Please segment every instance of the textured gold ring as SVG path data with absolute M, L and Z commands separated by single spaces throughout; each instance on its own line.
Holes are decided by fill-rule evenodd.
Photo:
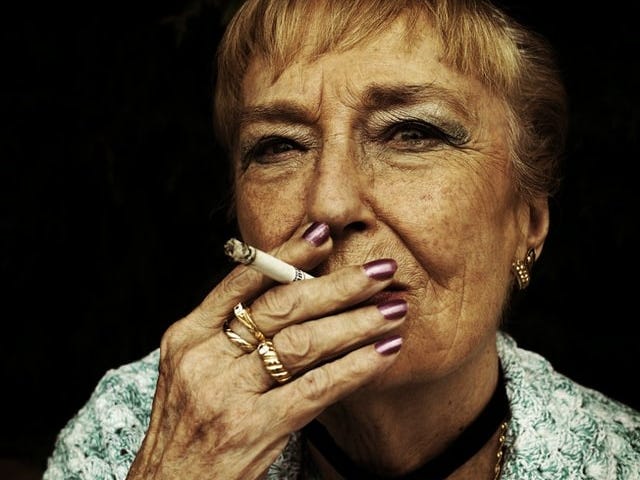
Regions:
M 258 343 L 265 342 L 266 338 L 264 334 L 260 331 L 251 317 L 249 308 L 245 308 L 242 303 L 238 303 L 234 308 L 234 314 L 237 319 L 245 326 L 256 339 Z
M 230 320 L 227 320 L 223 326 L 223 330 L 229 340 L 237 346 L 246 353 L 251 353 L 257 348 L 257 344 L 253 344 L 247 341 L 231 329 L 229 325 Z
M 257 345 L 257 350 L 261 357 L 266 370 L 275 381 L 282 384 L 290 380 L 291 375 L 285 368 L 281 362 L 275 349 L 273 344 L 270 340 L 266 340 Z

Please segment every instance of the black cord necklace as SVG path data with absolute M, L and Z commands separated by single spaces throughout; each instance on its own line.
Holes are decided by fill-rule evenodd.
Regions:
M 503 376 L 502 367 L 499 371 L 498 383 L 490 400 L 478 416 L 445 451 L 422 466 L 415 470 L 399 477 L 391 477 L 397 480 L 443 480 L 465 463 L 481 449 L 509 416 L 509 406 Z M 322 455 L 345 480 L 381 480 L 389 477 L 380 477 L 356 465 L 334 441 L 322 424 L 315 420 L 305 426 L 302 431 L 304 436 Z M 498 456 L 499 460 L 503 452 L 499 452 Z

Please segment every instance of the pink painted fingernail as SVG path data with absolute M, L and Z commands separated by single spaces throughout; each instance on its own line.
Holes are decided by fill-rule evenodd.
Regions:
M 378 353 L 382 355 L 390 355 L 398 352 L 402 345 L 403 341 L 402 337 L 395 335 L 397 336 L 392 336 L 380 341 L 375 344 L 375 348 Z
M 385 280 L 391 278 L 397 270 L 397 264 L 395 260 L 391 259 L 379 259 L 367 263 L 363 265 L 366 274 L 371 278 L 378 280 Z
M 402 299 L 394 299 L 377 305 L 377 307 L 386 320 L 395 320 L 404 317 L 408 309 L 407 302 Z
M 316 247 L 324 243 L 329 237 L 330 230 L 328 224 L 319 222 L 314 222 L 307 228 L 303 235 L 303 238 Z

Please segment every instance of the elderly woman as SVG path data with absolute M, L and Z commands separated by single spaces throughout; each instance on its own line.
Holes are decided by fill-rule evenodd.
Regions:
M 160 347 L 142 360 L 107 373 L 90 400 L 60 434 L 44 478 L 212 479 L 377 478 L 463 479 L 640 479 L 640 413 L 556 373 L 544 358 L 520 348 L 499 327 L 514 290 L 526 288 L 534 260 L 541 254 L 549 226 L 548 198 L 557 190 L 566 119 L 564 91 L 546 43 L 487 2 L 451 0 L 248 0 L 231 21 L 219 51 L 215 106 L 217 133 L 233 164 L 236 219 L 243 241 L 310 273 L 313 278 L 283 284 L 244 264 L 235 267 L 191 314 L 174 324 L 165 334 Z

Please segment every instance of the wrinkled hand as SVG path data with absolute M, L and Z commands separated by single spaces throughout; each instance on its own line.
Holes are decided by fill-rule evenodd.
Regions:
M 155 394 L 149 427 L 142 445 L 128 475 L 128 480 L 204 478 L 232 480 L 260 478 L 284 448 L 291 433 L 301 428 L 331 404 L 380 375 L 392 364 L 397 356 L 380 354 L 371 343 L 386 336 L 402 322 L 404 318 L 388 321 L 375 305 L 357 305 L 390 284 L 391 278 L 373 279 L 362 266 L 349 266 L 321 277 L 279 286 L 254 269 L 240 265 L 221 281 L 195 310 L 169 328 L 162 338 L 159 378 Z M 257 351 L 245 354 L 225 336 L 222 327 L 238 302 L 250 303 L 253 318 L 261 331 L 272 341 L 282 363 L 295 378 L 280 386 L 268 374 Z M 332 246 L 331 238 L 318 247 L 304 240 L 302 227 L 289 241 L 270 253 L 304 269 L 312 269 L 330 254 Z

